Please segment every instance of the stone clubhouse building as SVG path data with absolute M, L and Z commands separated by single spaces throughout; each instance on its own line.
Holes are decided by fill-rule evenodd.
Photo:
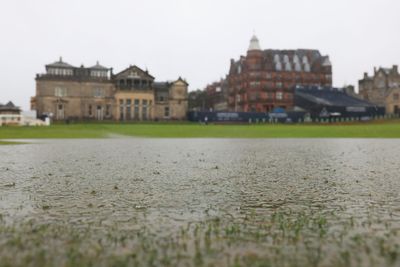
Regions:
M 102 66 L 98 63 L 91 67 L 76 67 L 64 62 L 61 57 L 57 62 L 45 66 L 46 74 L 36 74 L 36 94 L 31 100 L 31 109 L 36 111 L 39 118 L 48 116 L 55 120 L 106 120 L 129 121 L 162 120 L 186 120 L 188 105 L 188 83 L 181 78 L 171 82 L 155 82 L 155 78 L 148 72 L 136 66 L 131 66 L 117 74 L 113 74 L 113 69 Z

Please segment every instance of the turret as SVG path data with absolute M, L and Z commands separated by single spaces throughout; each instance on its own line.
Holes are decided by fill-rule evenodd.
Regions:
M 255 69 L 253 68 L 259 68 L 262 61 L 263 56 L 263 52 L 261 49 L 260 44 L 258 39 L 254 34 L 252 38 L 251 38 L 249 47 L 247 51 L 247 55 L 246 60 L 248 65 L 252 65 L 253 66 L 249 68 Z

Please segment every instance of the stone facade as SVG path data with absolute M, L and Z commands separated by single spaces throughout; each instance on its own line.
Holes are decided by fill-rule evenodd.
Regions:
M 385 99 L 385 105 L 386 113 L 391 114 L 400 114 L 400 87 L 396 87 L 398 88 L 393 88 L 389 90 L 387 95 Z
M 187 82 L 180 78 L 176 81 L 172 82 L 154 83 L 155 97 L 155 119 L 160 120 L 185 120 L 188 108 L 188 86 Z
M 294 88 L 297 86 L 307 86 L 330 87 L 332 84 L 332 66 L 328 56 L 322 56 L 318 50 L 308 50 L 304 49 L 294 50 L 261 50 L 257 37 L 253 36 L 246 56 L 241 56 L 239 60 L 231 60 L 230 70 L 227 78 L 229 86 L 229 94 L 228 103 L 230 111 L 259 112 L 269 112 L 278 107 L 290 111 L 293 107 L 293 100 Z
M 37 111 L 38 118 L 48 116 L 55 120 L 117 120 L 121 121 L 144 120 L 153 120 L 158 118 L 157 110 L 164 107 L 158 107 L 159 103 L 155 101 L 157 90 L 154 86 L 154 76 L 136 66 L 132 66 L 114 75 L 112 69 L 106 68 L 98 64 L 89 68 L 82 67 L 77 68 L 60 60 L 52 64 L 46 65 L 46 73 L 36 76 L 36 95 L 31 100 L 31 108 Z M 171 115 L 162 119 L 186 119 L 187 107 L 187 95 L 188 85 L 183 79 L 179 79 L 166 89 L 167 95 L 165 101 L 171 108 Z
M 398 66 L 394 65 L 391 69 L 387 68 L 374 68 L 374 76 L 369 76 L 368 73 L 364 73 L 363 79 L 359 80 L 359 94 L 362 99 L 367 100 L 379 106 L 386 106 L 386 113 L 399 113 L 398 108 L 400 105 L 400 100 L 398 97 L 398 91 L 400 88 L 400 75 L 398 71 Z

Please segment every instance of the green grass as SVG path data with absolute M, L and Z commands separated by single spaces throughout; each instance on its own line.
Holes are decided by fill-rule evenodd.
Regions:
M 400 138 L 400 121 L 395 120 L 387 121 L 368 123 L 363 123 L 319 125 L 315 124 L 295 125 L 286 125 L 280 124 L 272 125 L 268 124 L 248 125 L 202 125 L 195 123 L 151 123 L 129 124 L 99 124 L 95 123 L 66 125 L 59 124 L 48 127 L 0 127 L 0 139 L 25 139 L 48 138 L 105 138 L 111 135 L 121 135 L 143 137 L 174 138 Z
M 0 139 L 0 145 L 9 145 L 24 144 L 20 142 L 3 141 L 1 141 Z

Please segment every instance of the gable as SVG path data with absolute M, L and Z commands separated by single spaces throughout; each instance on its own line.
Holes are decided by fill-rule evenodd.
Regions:
M 130 67 L 126 69 L 115 75 L 115 78 L 120 79 L 141 79 L 154 80 L 154 77 L 150 75 L 147 71 L 143 71 L 143 70 L 136 66 L 130 66 Z
M 179 78 L 179 79 L 172 83 L 175 85 L 178 86 L 188 86 L 189 84 L 184 80 L 180 77 Z

